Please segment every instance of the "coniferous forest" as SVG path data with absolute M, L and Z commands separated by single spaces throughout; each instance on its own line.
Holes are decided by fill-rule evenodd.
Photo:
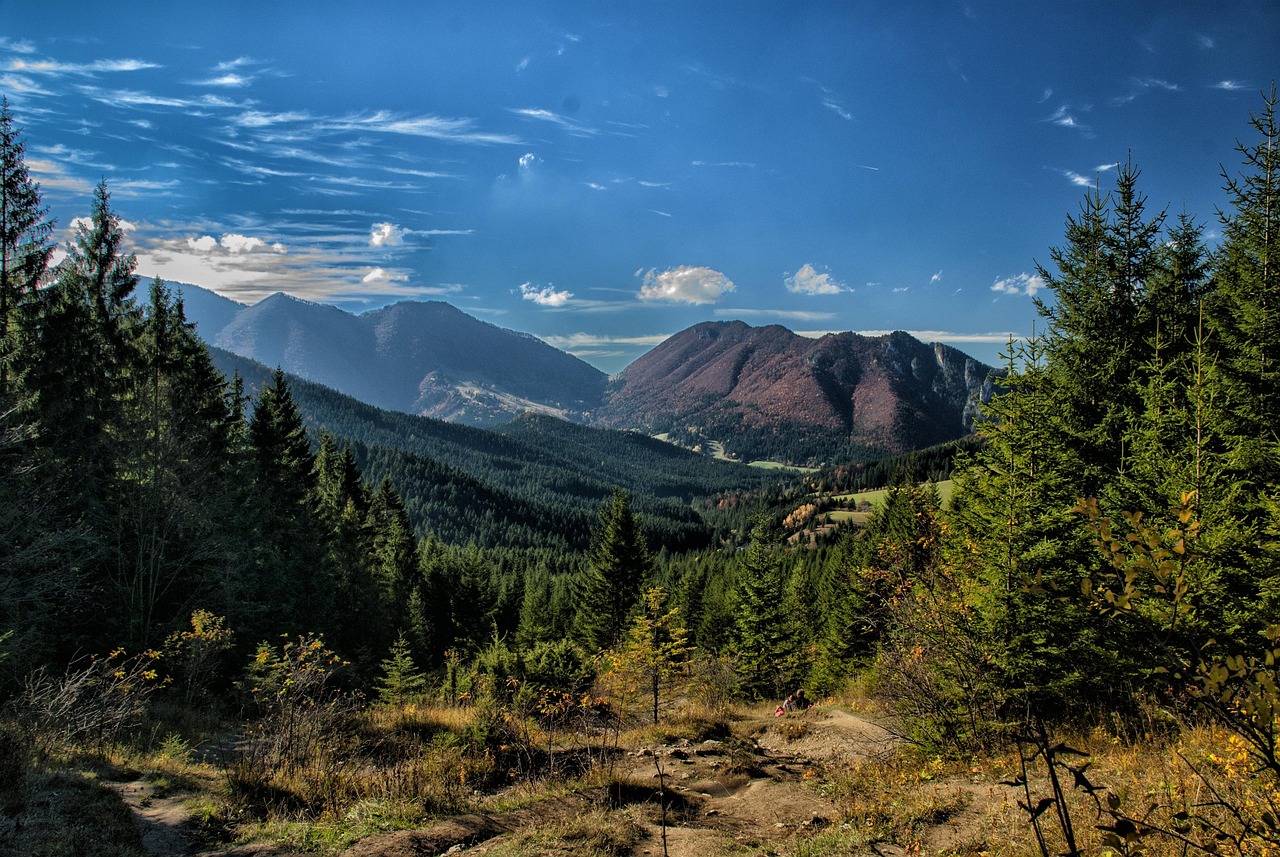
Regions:
M 1221 211 L 1188 214 L 1145 197 L 1138 163 L 1086 192 L 1039 271 L 1051 295 L 1038 303 L 1041 332 L 1008 345 L 1003 379 L 974 439 L 904 460 L 843 465 L 804 480 L 696 459 L 667 460 L 647 440 L 524 420 L 491 433 L 493 454 L 410 438 L 413 417 L 369 412 L 277 371 L 252 382 L 222 373 L 166 283 L 139 278 L 106 182 L 56 266 L 53 227 L 28 168 L 20 118 L 0 110 L 0 807 L 0 843 L 14 853 L 130 853 L 129 833 L 103 835 L 92 780 L 129 767 L 157 771 L 203 797 L 191 830 L 209 849 L 255 838 L 334 854 L 362 838 L 472 811 L 506 788 L 552 782 L 626 792 L 615 775 L 623 734 L 733 743 L 735 713 L 803 688 L 826 705 L 876 712 L 907 755 L 894 772 L 957 764 L 1006 791 L 1018 827 L 978 836 L 950 853 L 1280 854 L 1280 144 L 1274 88 L 1239 130 L 1238 163 L 1224 166 Z M 813 775 L 847 812 L 822 835 L 755 853 L 855 854 L 877 842 L 908 846 L 921 827 L 874 827 L 867 773 L 826 768 Z M 807 548 L 787 543 L 784 521 L 822 482 L 826 491 L 889 485 L 865 525 Z M 1117 744 L 1173 761 L 1159 786 L 1133 786 L 1102 752 Z M 630 853 L 638 838 L 612 844 L 561 832 L 561 852 L 539 839 L 500 853 Z M 519 460 L 547 436 L 563 460 Z M 659 764 L 656 802 L 667 834 L 668 783 Z M 52 821 L 51 793 L 82 801 Z M 78 832 L 70 817 L 88 813 L 99 832 Z M 955 479 L 945 505 L 934 481 Z

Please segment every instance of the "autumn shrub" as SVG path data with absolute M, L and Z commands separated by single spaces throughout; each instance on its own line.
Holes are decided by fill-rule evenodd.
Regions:
M 75 661 L 59 676 L 42 667 L 27 676 L 21 693 L 14 702 L 13 711 L 38 759 L 45 758 L 60 750 L 83 750 L 100 753 L 126 733 L 137 728 L 144 718 L 148 699 L 162 684 L 155 667 L 157 653 L 150 651 L 131 657 L 121 648 L 105 656 L 94 656 Z

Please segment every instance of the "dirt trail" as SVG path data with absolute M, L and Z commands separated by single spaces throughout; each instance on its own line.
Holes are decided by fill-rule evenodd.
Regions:
M 183 803 L 181 797 L 158 792 L 153 784 L 144 780 L 138 779 L 126 782 L 107 783 L 108 788 L 117 793 L 131 812 L 134 824 L 138 831 L 144 848 L 149 854 L 170 857 L 186 857 L 195 853 L 194 842 L 187 832 L 192 813 Z
M 871 721 L 839 709 L 817 709 L 775 720 L 766 710 L 734 725 L 735 737 L 724 740 L 687 741 L 635 750 L 618 763 L 619 784 L 611 789 L 600 787 L 546 799 L 512 812 L 457 816 L 423 829 L 374 835 L 345 850 L 342 857 L 415 857 L 444 854 L 478 857 L 496 851 L 523 832 L 570 822 L 595 810 L 637 807 L 628 817 L 641 820 L 645 833 L 631 853 L 675 857 L 717 857 L 762 848 L 782 848 L 840 821 L 840 807 L 806 781 L 817 779 L 825 768 L 888 757 L 899 744 L 895 736 Z M 189 834 L 190 814 L 179 795 L 157 795 L 146 782 L 136 781 L 113 785 L 132 810 L 149 854 L 177 857 L 286 857 L 288 852 L 263 846 L 201 852 Z M 926 831 L 917 846 L 932 854 L 961 844 L 982 821 L 977 807 L 989 788 L 961 781 L 931 783 L 921 788 L 970 792 L 973 806 Z M 897 855 L 908 851 L 882 843 L 867 854 Z M 664 850 L 661 814 L 664 790 L 668 817 Z

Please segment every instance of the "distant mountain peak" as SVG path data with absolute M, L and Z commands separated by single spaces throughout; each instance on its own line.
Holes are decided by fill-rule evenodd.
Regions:
M 693 445 L 714 439 L 741 457 L 800 462 L 900 452 L 961 437 L 972 429 L 978 401 L 990 395 L 993 370 L 946 346 L 928 346 L 901 330 L 872 338 L 847 331 L 809 339 L 778 325 L 754 327 L 740 321 L 700 323 L 672 336 L 614 376 L 597 422 L 610 427 L 636 427 L 652 433 L 663 433 Z
M 900 452 L 958 438 L 972 429 L 980 401 L 991 394 L 994 370 L 943 344 L 927 345 L 900 330 L 872 337 L 845 331 L 808 339 L 780 325 L 754 327 L 740 320 L 700 322 L 672 336 L 611 378 L 539 338 L 479 320 L 445 301 L 402 301 L 358 314 L 277 292 L 247 308 L 208 294 L 189 301 L 202 336 L 219 347 L 315 381 L 382 408 L 484 426 L 506 422 L 529 411 L 607 427 L 665 434 L 692 447 L 718 441 L 742 459 L 766 458 L 797 463 Z

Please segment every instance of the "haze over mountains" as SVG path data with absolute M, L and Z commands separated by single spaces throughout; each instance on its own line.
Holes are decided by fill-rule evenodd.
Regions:
M 701 323 L 669 338 L 611 379 L 585 362 L 530 336 L 478 320 L 446 303 L 405 301 L 359 315 L 278 293 L 247 307 L 194 286 L 182 287 L 188 315 L 204 339 L 214 346 L 327 386 L 377 407 L 477 426 L 495 426 L 532 411 L 591 425 L 665 434 L 688 447 L 719 441 L 728 453 L 747 459 L 768 458 L 796 463 L 901 452 L 955 439 L 971 431 L 979 400 L 990 396 L 995 370 L 946 345 L 927 345 L 902 332 L 872 338 L 849 332 L 808 339 L 779 326 L 752 327 L 740 321 Z

